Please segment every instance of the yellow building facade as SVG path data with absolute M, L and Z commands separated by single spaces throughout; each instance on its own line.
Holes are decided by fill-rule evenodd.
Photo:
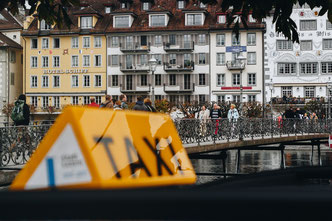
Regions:
M 97 15 L 84 15 L 84 22 L 89 25 L 82 27 L 82 15 L 73 16 L 73 20 L 76 20 L 77 27 L 72 30 L 57 30 L 56 27 L 49 27 L 44 21 L 40 21 L 32 18 L 28 19 L 23 32 L 24 44 L 24 80 L 24 91 L 27 97 L 27 103 L 34 108 L 31 109 L 36 119 L 51 119 L 42 116 L 58 113 L 67 105 L 88 105 L 90 102 L 90 98 L 94 97 L 97 103 L 103 102 L 106 94 L 106 82 L 107 78 L 106 69 L 106 38 L 103 32 L 93 31 L 99 21 Z M 85 18 L 91 18 L 91 23 L 87 22 Z M 33 29 L 34 24 L 38 32 Z

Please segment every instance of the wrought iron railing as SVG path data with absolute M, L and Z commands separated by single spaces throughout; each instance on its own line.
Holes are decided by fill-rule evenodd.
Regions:
M 173 120 L 183 144 L 204 145 L 204 142 L 211 143 L 243 140 L 254 139 L 261 139 L 286 136 L 290 136 L 312 134 L 330 133 L 332 130 L 332 120 L 309 120 L 289 119 L 280 121 L 273 119 L 267 119 L 259 118 L 253 119 L 246 118 L 233 121 L 226 119 L 213 120 L 185 119 Z M 6 127 L 0 127 L 0 166 L 20 165 L 27 162 L 49 129 L 51 125 L 40 125 L 36 126 Z

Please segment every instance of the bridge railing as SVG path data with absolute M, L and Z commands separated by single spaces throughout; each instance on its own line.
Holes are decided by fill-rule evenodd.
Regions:
M 260 139 L 285 136 L 289 136 L 311 134 L 330 133 L 332 130 L 332 120 L 320 120 L 288 119 L 284 120 L 255 118 L 257 119 L 242 118 L 240 119 L 231 121 L 227 119 L 212 120 L 186 119 L 175 120 L 174 122 L 183 143 L 186 144 L 193 144 L 197 143 L 198 145 L 203 142 L 216 142 L 224 140 L 227 141 L 233 140 L 254 139 Z
M 245 140 L 250 139 L 261 139 L 282 136 L 289 136 L 310 134 L 329 133 L 332 131 L 332 120 L 286 120 L 280 121 L 272 119 L 251 119 L 246 118 L 235 121 L 229 121 L 228 119 L 210 120 L 188 119 L 182 119 L 174 121 L 176 127 L 183 144 L 195 144 L 200 145 L 205 142 L 213 142 Z M 49 129 L 51 125 L 39 125 L 35 126 L 7 127 L 0 127 L 0 166 L 21 165 L 28 161 L 30 157 L 37 147 Z

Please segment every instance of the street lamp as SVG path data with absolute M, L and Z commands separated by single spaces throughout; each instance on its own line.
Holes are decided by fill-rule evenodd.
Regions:
M 243 92 L 242 77 L 242 68 L 243 70 L 245 66 L 245 62 L 246 58 L 242 55 L 238 55 L 240 56 L 237 56 L 236 61 L 237 59 L 239 66 L 240 64 L 240 112 L 242 115 L 243 97 Z M 242 67 L 243 64 L 243 69 Z
M 328 91 L 327 89 L 328 97 L 328 114 L 327 118 L 330 119 L 331 117 L 331 113 L 330 102 L 330 98 L 331 100 L 330 96 L 332 85 L 332 83 L 330 77 L 329 78 L 329 79 L 327 83 L 327 87 Z
M 149 68 L 152 73 L 152 77 L 151 82 L 152 80 L 152 97 L 151 102 L 152 100 L 152 106 L 155 106 L 155 101 L 154 88 L 155 84 L 154 79 L 154 73 L 156 69 L 157 64 L 157 60 L 153 57 L 149 60 Z

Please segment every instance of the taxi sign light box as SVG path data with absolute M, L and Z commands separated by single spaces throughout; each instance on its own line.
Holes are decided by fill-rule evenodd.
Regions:
M 11 190 L 45 189 L 53 187 L 60 188 L 119 188 L 142 187 L 166 185 L 193 184 L 196 179 L 195 173 L 193 168 L 172 121 L 168 115 L 143 112 L 121 111 L 114 111 L 105 109 L 76 107 L 68 107 L 58 118 L 44 138 L 30 160 L 16 178 L 11 186 Z

